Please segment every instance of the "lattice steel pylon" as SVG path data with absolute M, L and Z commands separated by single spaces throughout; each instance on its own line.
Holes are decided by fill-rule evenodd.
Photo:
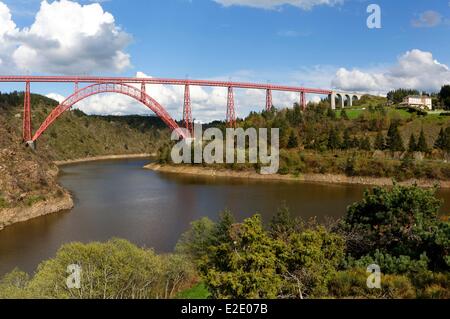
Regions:
M 267 89 L 266 94 L 266 111 L 269 112 L 270 112 L 273 106 L 272 95 L 272 91 L 271 89 Z
M 236 128 L 236 116 L 235 109 L 234 98 L 233 87 L 229 86 L 231 87 L 228 87 L 227 109 L 227 115 L 226 119 L 228 127 L 232 128 Z
M 144 101 L 145 100 L 146 92 L 146 86 L 145 82 L 142 82 L 141 85 L 141 101 Z
M 193 133 L 193 121 L 191 103 L 190 92 L 190 88 L 189 84 L 186 84 L 185 87 L 184 99 L 183 114 L 183 119 L 185 128 L 189 131 L 192 136 Z
M 300 106 L 304 112 L 305 109 L 306 111 L 306 98 L 305 93 L 303 90 L 300 94 Z
M 30 82 L 26 82 L 26 88 L 24 94 L 24 102 L 23 123 L 23 142 L 27 142 L 31 141 L 32 137 L 31 129 L 32 131 L 31 122 L 31 107 L 30 86 Z

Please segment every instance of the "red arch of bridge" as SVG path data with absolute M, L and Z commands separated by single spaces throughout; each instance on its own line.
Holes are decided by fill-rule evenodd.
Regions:
M 162 106 L 155 100 L 148 95 L 142 90 L 130 85 L 123 83 L 97 83 L 78 90 L 55 108 L 41 125 L 34 135 L 32 141 L 34 142 L 67 110 L 71 109 L 75 104 L 82 100 L 94 95 L 104 93 L 117 93 L 129 96 L 140 102 L 146 106 L 162 119 L 165 124 L 171 129 L 177 132 L 180 137 L 185 138 L 187 137 L 187 132 L 181 129 L 176 122 Z

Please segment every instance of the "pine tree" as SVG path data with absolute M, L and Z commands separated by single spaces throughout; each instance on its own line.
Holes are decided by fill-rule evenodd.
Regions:
M 352 143 L 350 135 L 350 133 L 349 129 L 346 129 L 344 133 L 344 135 L 342 145 L 342 149 L 343 149 L 347 150 L 352 148 Z
M 386 145 L 384 136 L 382 132 L 380 130 L 377 135 L 375 140 L 374 147 L 377 150 L 384 150 L 386 149 Z
M 416 152 L 417 148 L 417 145 L 415 135 L 412 133 L 409 141 L 408 152 Z
M 395 152 L 400 152 L 405 150 L 403 140 L 400 134 L 397 123 L 392 123 L 389 128 L 387 136 L 387 147 L 390 151 Z
M 440 132 L 436 141 L 434 147 L 441 150 L 444 150 L 446 145 L 446 136 L 445 132 L 443 128 L 441 128 Z
M 327 117 L 328 117 L 333 120 L 335 120 L 337 118 L 336 113 L 333 109 L 329 108 L 327 112 Z
M 328 149 L 330 149 L 334 150 L 340 148 L 341 144 L 341 141 L 339 132 L 334 128 L 332 128 L 329 133 L 328 141 L 327 145 Z
M 450 152 L 450 127 L 447 127 L 445 131 L 444 131 L 443 148 L 444 151 Z
M 293 129 L 291 133 L 292 134 L 290 134 L 287 147 L 290 149 L 292 149 L 298 147 L 299 144 L 297 135 Z
M 422 129 L 420 134 L 419 139 L 417 143 L 417 151 L 425 153 L 427 153 L 429 152 L 428 143 L 427 145 L 425 134 L 423 129 Z

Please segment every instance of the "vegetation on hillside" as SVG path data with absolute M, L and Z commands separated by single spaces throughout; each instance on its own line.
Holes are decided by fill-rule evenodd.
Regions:
M 14 133 L 15 129 L 10 122 L 1 116 L 1 108 L 0 110 L 0 204 L 0 209 L 14 207 L 19 205 L 24 206 L 30 206 L 34 203 L 49 199 L 61 197 L 65 192 L 56 182 L 56 177 L 58 170 L 56 166 L 52 164 L 46 154 L 38 154 L 31 152 L 23 146 L 21 138 Z
M 252 113 L 243 120 L 238 121 L 238 126 L 244 128 L 280 128 L 280 174 L 291 174 L 296 175 L 309 173 L 328 174 L 344 174 L 348 176 L 387 177 L 403 180 L 411 178 L 446 180 L 450 179 L 450 116 L 433 115 L 422 116 L 402 110 L 384 106 L 386 98 L 366 96 L 361 99 L 365 106 L 359 106 L 355 109 L 331 110 L 328 101 L 324 100 L 317 104 L 310 103 L 306 111 L 302 111 L 296 103 L 292 109 L 280 109 L 272 108 L 271 112 Z M 261 163 L 253 164 L 213 165 L 217 167 L 225 167 L 237 170 L 259 170 Z M 160 149 L 159 158 L 161 163 L 171 163 L 170 152 L 172 144 L 168 143 Z M 225 130 L 224 123 L 217 126 Z
M 125 154 L 154 153 L 158 148 L 160 141 L 169 137 L 169 133 L 164 124 L 159 118 L 150 116 L 88 116 L 78 109 L 63 114 L 42 136 L 37 142 L 39 153 L 48 153 L 53 160 L 63 160 L 105 155 Z M 14 92 L 9 94 L 0 94 L 0 116 L 9 122 L 16 129 L 11 132 L 21 137 L 23 93 Z M 32 123 L 35 131 L 50 113 L 52 109 L 59 104 L 55 101 L 43 96 L 31 94 L 31 102 L 33 111 Z
M 0 279 L 0 298 L 227 298 L 259 299 L 265 298 L 450 298 L 450 223 L 438 216 L 440 201 L 435 198 L 435 190 L 424 190 L 417 187 L 394 186 L 391 190 L 376 188 L 366 192 L 363 199 L 349 207 L 346 217 L 341 220 L 321 225 L 314 220 L 306 221 L 291 217 L 288 208 L 281 208 L 266 226 L 258 214 L 239 223 L 226 211 L 217 223 L 205 218 L 192 223 L 191 227 L 181 238 L 172 255 L 156 255 L 152 250 L 139 248 L 123 240 L 86 244 L 74 243 L 63 246 L 54 258 L 42 263 L 32 278 L 18 269 Z M 81 289 L 68 289 L 66 284 L 68 276 L 67 267 L 73 264 L 81 266 Z M 367 266 L 377 264 L 381 269 L 381 289 L 370 289 L 367 285 Z
M 0 298 L 22 298 L 93 299 L 150 299 L 173 298 L 181 291 L 192 285 L 196 278 L 195 270 L 187 258 L 181 255 L 156 255 L 152 249 L 139 248 L 125 240 L 115 239 L 105 243 L 96 242 L 87 244 L 75 243 L 64 245 L 58 252 L 56 257 L 41 264 L 33 278 L 19 270 L 15 270 L 5 276 L 0 281 Z M 67 281 L 69 274 L 67 270 L 69 265 L 78 265 L 82 269 L 79 289 L 68 288 Z

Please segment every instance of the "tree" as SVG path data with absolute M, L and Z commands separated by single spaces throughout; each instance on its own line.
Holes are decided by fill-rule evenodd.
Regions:
M 398 123 L 393 122 L 390 126 L 388 132 L 387 137 L 387 141 L 386 145 L 389 150 L 393 152 L 401 152 L 405 150 L 403 140 L 400 134 L 398 127 Z
M 349 128 L 344 131 L 344 135 L 342 145 L 341 144 L 342 148 L 343 149 L 347 150 L 353 148 L 351 147 L 355 147 L 354 146 L 351 139 L 350 134 Z
M 297 135 L 295 131 L 296 130 L 292 130 L 290 135 L 287 147 L 290 149 L 292 149 L 298 147 L 299 143 Z
M 4 277 L 0 282 L 0 298 L 66 299 L 146 299 L 173 298 L 176 294 L 185 289 L 195 280 L 197 275 L 190 259 L 185 255 L 179 254 L 175 255 L 169 254 L 162 256 L 156 255 L 153 250 L 140 248 L 125 240 L 114 239 L 104 243 L 93 242 L 88 244 L 76 243 L 71 243 L 62 246 L 57 253 L 56 257 L 43 262 L 39 266 L 35 276 L 31 278 L 25 273 L 16 270 Z M 68 265 L 76 265 L 79 269 L 79 280 L 80 288 L 70 289 L 67 284 L 70 279 L 68 271 Z
M 335 150 L 340 148 L 341 146 L 341 138 L 339 133 L 337 129 L 333 128 L 331 128 L 329 132 L 328 140 L 327 145 L 328 149 Z
M 377 150 L 385 150 L 386 148 L 386 143 L 385 138 L 382 132 L 380 130 L 377 134 L 374 145 L 374 148 Z
M 439 94 L 441 102 L 446 110 L 450 110 L 450 85 L 443 85 Z
M 278 250 L 276 247 L 276 241 L 272 240 L 264 230 L 259 214 L 247 219 L 241 224 L 232 225 L 228 230 L 230 240 L 226 240 L 211 248 L 211 251 L 200 268 L 203 277 L 211 293 L 213 298 L 224 299 L 247 299 L 276 298 L 282 284 L 282 280 L 277 274 L 278 262 L 276 254 Z
M 335 120 L 337 118 L 335 110 L 334 110 L 330 108 L 327 111 L 327 117 L 328 117 L 333 120 Z
M 212 244 L 214 239 L 213 235 L 215 228 L 215 223 L 208 218 L 205 217 L 201 219 L 193 222 L 192 221 L 190 229 L 182 235 L 175 248 L 176 252 L 182 254 L 190 256 L 194 262 L 198 262 L 201 258 L 203 256 L 208 253 L 208 249 Z
M 446 145 L 446 138 L 444 128 L 441 128 L 441 129 L 437 138 L 435 142 L 435 143 L 434 147 L 438 149 L 444 150 Z
M 345 241 L 341 236 L 335 233 L 329 232 L 322 226 L 315 225 L 300 232 L 291 233 L 290 240 L 281 247 L 279 257 L 279 263 L 280 273 L 285 280 L 280 290 L 280 295 L 286 298 L 317 298 L 327 295 L 329 283 L 336 274 L 338 266 L 342 263 L 344 256 Z
M 441 128 L 440 132 L 437 139 L 435 143 L 435 148 L 449 152 L 450 152 L 450 127 L 446 129 Z
M 408 152 L 410 152 L 411 153 L 416 152 L 417 148 L 417 144 L 416 139 L 414 134 L 412 133 L 410 137 L 409 143 L 408 146 Z
M 387 96 L 388 100 L 394 103 L 401 103 L 405 97 L 409 96 L 410 95 L 419 95 L 420 93 L 419 91 L 410 89 L 399 89 L 395 90 L 388 92 Z
M 377 187 L 365 192 L 363 200 L 352 205 L 348 209 L 347 214 L 341 226 L 345 233 L 354 235 L 347 240 L 347 248 L 349 253 L 356 258 L 370 254 L 377 250 L 397 257 L 402 256 L 408 256 L 414 259 L 418 259 L 425 252 L 433 264 L 437 267 L 445 267 L 444 262 L 448 257 L 448 239 L 439 242 L 438 238 L 445 238 L 449 236 L 448 223 L 444 223 L 439 220 L 439 211 L 442 202 L 436 196 L 436 189 L 422 189 L 416 186 L 408 187 L 396 185 L 391 189 Z
M 290 212 L 288 207 L 284 206 L 285 207 L 280 208 L 272 219 L 269 226 L 269 231 L 272 237 L 280 239 L 285 240 L 293 233 L 299 230 L 299 225 L 300 225 L 299 221 L 291 216 Z
M 422 128 L 417 144 L 417 148 L 416 148 L 418 152 L 428 153 L 429 151 L 429 150 L 425 135 L 424 131 Z
M 286 117 L 289 122 L 291 125 L 292 126 L 297 126 L 301 124 L 303 120 L 301 109 L 301 107 L 296 103 L 295 102 L 293 109 L 287 109 L 286 112 Z
M 341 118 L 345 120 L 349 120 L 348 114 L 347 113 L 345 109 L 342 109 L 341 112 Z

